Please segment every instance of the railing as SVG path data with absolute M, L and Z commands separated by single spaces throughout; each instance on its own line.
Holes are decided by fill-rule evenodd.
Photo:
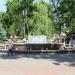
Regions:
M 65 44 L 65 50 L 70 51 L 75 50 L 75 45 L 67 44 Z
M 7 51 L 8 49 L 8 44 L 0 44 L 0 51 Z
M 61 47 L 62 43 L 52 44 L 48 43 L 42 44 L 31 44 L 19 43 L 15 43 L 13 44 L 14 46 L 14 50 L 17 51 L 23 51 L 21 52 L 25 51 L 24 52 L 28 51 L 32 51 L 36 52 L 41 51 L 41 52 L 46 51 L 54 51 L 55 50 L 62 51 L 62 49 L 58 49 Z M 64 50 L 66 51 L 70 51 L 75 50 L 75 45 L 72 46 L 68 44 L 65 44 Z M 0 51 L 8 51 L 8 44 L 0 44 Z

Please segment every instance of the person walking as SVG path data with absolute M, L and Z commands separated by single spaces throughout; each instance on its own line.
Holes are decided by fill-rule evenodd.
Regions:
M 10 36 L 9 40 L 8 38 L 8 56 L 12 55 L 13 43 L 13 36 Z

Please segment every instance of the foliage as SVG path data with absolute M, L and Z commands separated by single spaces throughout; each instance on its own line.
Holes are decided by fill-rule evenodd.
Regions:
M 48 35 L 48 36 L 54 33 L 54 24 L 53 19 L 51 15 L 52 15 L 52 10 L 51 12 L 52 8 L 51 5 L 47 4 L 49 3 L 41 2 L 37 3 L 33 3 L 34 0 L 8 0 L 7 5 L 6 3 L 7 8 L 7 12 L 3 14 L 2 22 L 4 26 L 4 27 L 6 30 L 8 35 L 16 35 L 20 36 L 27 35 L 30 33 L 32 33 L 34 35 L 42 35 L 40 34 Z
M 36 8 L 33 10 L 33 16 L 30 21 L 31 26 L 32 24 L 32 29 L 31 33 L 34 35 L 45 35 L 49 36 L 53 34 L 54 32 L 54 26 L 52 18 L 49 17 L 49 8 L 50 8 L 52 7 L 48 4 L 44 2 L 39 2 L 41 3 L 36 2 L 36 4 L 35 2 L 33 6 Z M 50 14 L 50 16 L 51 16 L 51 15 Z
M 0 40 L 2 40 L 2 41 L 6 40 L 6 32 L 1 25 L 0 23 Z
M 17 35 L 20 36 L 20 33 L 23 33 L 24 31 L 23 32 L 24 24 L 26 26 L 27 25 L 27 22 L 23 20 L 27 17 L 25 15 L 26 13 L 25 13 L 25 9 L 27 9 L 27 12 L 29 11 L 30 12 L 30 9 L 29 8 L 31 8 L 31 4 L 33 0 L 8 0 L 7 4 L 6 5 L 7 6 L 7 12 L 3 14 L 2 23 L 3 23 L 4 27 L 6 30 L 8 34 L 8 35 L 14 34 L 13 35 Z M 30 13 L 29 14 L 27 13 L 27 15 L 29 17 Z M 24 11 L 24 15 L 23 15 L 23 11 Z M 22 30 L 20 31 L 20 30 Z M 21 31 L 22 31 L 22 32 Z M 26 32 L 27 32 L 27 31 Z M 22 36 L 23 36 L 23 35 Z
M 75 32 L 75 19 L 73 19 L 69 28 L 70 33 L 71 32 Z
M 75 17 L 75 11 L 74 13 L 75 9 L 75 0 L 51 0 L 54 7 L 54 15 L 53 13 L 55 20 L 56 24 L 56 28 L 58 28 L 60 32 L 62 32 L 60 31 L 64 28 L 64 24 L 68 29 L 69 27 L 69 29 L 74 27 L 71 26 L 73 21 L 72 21 Z
M 50 0 L 50 4 L 47 3 L 42 1 L 42 0 L 39 2 L 32 2 L 35 0 L 8 0 L 7 5 L 6 3 L 7 8 L 7 12 L 6 13 L 2 13 L 2 17 L 0 18 L 2 27 L 7 33 L 7 35 L 16 35 L 24 37 L 24 35 L 28 35 L 30 33 L 34 35 L 45 35 L 49 36 L 53 34 L 55 31 L 59 31 L 60 32 L 65 30 L 66 32 L 69 28 L 69 31 L 75 31 L 74 29 L 75 27 L 75 0 Z M 65 26 L 66 28 L 63 27 Z
M 2 19 L 2 14 L 4 13 L 0 12 L 0 42 L 6 40 L 6 32 L 3 27 L 3 24 L 1 23 Z

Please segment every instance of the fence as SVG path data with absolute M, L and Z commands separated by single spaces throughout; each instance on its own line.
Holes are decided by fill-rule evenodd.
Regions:
M 0 51 L 7 51 L 8 49 L 8 45 L 6 44 L 0 44 Z

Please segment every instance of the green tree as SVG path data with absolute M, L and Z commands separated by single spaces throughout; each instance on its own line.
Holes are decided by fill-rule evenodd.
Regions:
M 3 24 L 1 23 L 2 19 L 2 14 L 4 13 L 0 12 L 0 42 L 7 40 L 6 39 L 6 32 L 4 28 L 3 29 Z
M 49 8 L 51 8 L 51 7 L 48 3 L 42 2 L 37 2 L 32 5 L 35 7 L 33 11 L 33 16 L 29 22 L 30 22 L 31 26 L 32 30 L 31 28 L 31 33 L 34 35 L 45 35 L 49 36 L 53 34 L 55 29 L 54 28 L 54 23 L 52 19 L 53 18 L 48 17 L 52 15 L 49 15 Z
M 51 0 L 52 3 L 54 7 L 54 16 L 56 24 L 56 26 L 59 30 L 61 33 L 61 31 L 64 27 L 65 25 L 67 29 L 71 29 L 68 27 L 74 28 L 71 26 L 73 21 L 72 21 L 75 17 L 75 11 L 74 13 L 75 9 L 75 0 Z
M 0 42 L 3 41 L 7 40 L 6 39 L 6 32 L 3 28 L 0 22 Z
M 69 31 L 71 32 L 75 32 L 75 20 L 74 18 L 71 22 L 71 25 L 69 27 Z
M 6 6 L 7 6 L 7 12 L 3 14 L 3 24 L 4 24 L 4 26 L 8 33 L 8 34 L 13 34 L 13 35 L 20 35 L 20 33 L 23 33 L 24 32 L 23 29 L 25 29 L 25 32 L 27 32 L 25 28 L 27 27 L 27 21 L 26 21 L 27 20 L 27 17 L 30 17 L 31 15 L 30 14 L 31 14 L 31 11 L 30 12 L 31 4 L 33 0 L 8 0 L 8 2 L 7 3 Z M 23 15 L 23 13 L 25 14 Z M 25 33 L 28 34 L 28 33 Z M 25 11 L 25 10 L 27 10 Z M 24 27 L 24 26 L 26 26 Z M 13 27 L 13 29 L 12 28 Z M 15 28 L 15 27 L 17 27 Z M 20 31 L 20 30 L 22 30 Z M 23 11 L 24 11 L 24 12 Z M 26 12 L 27 11 L 27 12 Z M 26 14 L 27 14 L 27 15 Z M 21 31 L 22 31 L 22 32 Z M 11 32 L 11 33 L 10 33 Z M 22 36 L 23 36 L 23 35 Z
M 14 26 L 16 25 L 16 29 L 18 29 L 18 27 L 20 23 L 20 19 L 19 18 L 20 18 L 20 15 L 18 10 L 18 7 L 19 5 L 16 3 L 17 0 L 9 0 L 6 5 L 7 6 L 7 12 L 3 14 L 3 16 L 2 16 L 2 23 L 3 23 L 4 27 L 6 29 L 8 35 L 11 35 L 13 32 L 15 36 L 17 34 L 17 31 L 15 31 L 15 28 L 11 30 L 10 28 L 12 27 L 12 24 Z M 10 33 L 11 31 L 12 33 Z M 15 24 L 15 25 L 14 24 Z M 14 31 L 15 31 L 15 32 Z
M 70 24 L 74 21 L 72 21 L 75 17 L 75 11 L 74 13 L 75 9 L 75 1 L 73 0 L 65 0 L 60 4 L 62 5 L 58 8 L 61 10 L 58 10 L 62 13 L 62 17 L 60 18 L 62 23 L 64 24 L 65 22 L 66 27 L 70 28 L 69 27 L 72 25 Z

